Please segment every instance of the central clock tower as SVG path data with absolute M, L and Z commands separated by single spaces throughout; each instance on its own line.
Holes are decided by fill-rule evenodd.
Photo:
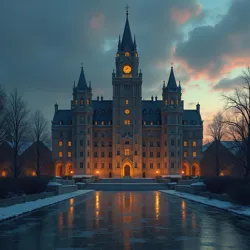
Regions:
M 128 17 L 128 11 L 127 9 L 126 17 L 126 21 L 122 38 L 122 40 L 119 38 L 117 51 L 115 60 L 116 62 L 116 70 L 112 73 L 113 96 L 113 123 L 112 127 L 113 133 L 113 167 L 114 175 L 123 177 L 125 173 L 125 166 L 127 175 L 129 167 L 129 175 L 132 176 L 142 177 L 142 163 L 141 159 L 142 153 L 142 137 L 141 139 L 142 131 L 142 72 L 139 73 L 139 59 L 136 42 L 132 37 Z

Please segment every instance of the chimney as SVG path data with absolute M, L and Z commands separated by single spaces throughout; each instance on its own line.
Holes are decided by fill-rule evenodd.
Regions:
M 154 97 L 153 99 L 153 95 L 151 98 L 151 101 L 153 101 Z
M 54 106 L 55 110 L 55 114 L 58 110 L 58 106 L 57 102 Z
M 99 101 L 99 96 L 97 96 L 97 101 Z
M 158 97 L 156 96 L 155 96 L 155 100 L 156 102 Z
M 101 96 L 101 101 L 103 101 L 103 96 Z
M 196 109 L 199 113 L 200 111 L 200 106 L 199 102 L 196 106 Z

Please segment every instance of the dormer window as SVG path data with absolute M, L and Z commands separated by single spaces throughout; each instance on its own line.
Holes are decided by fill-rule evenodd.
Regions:
M 88 98 L 86 103 L 87 103 L 88 106 L 90 104 L 90 100 Z
M 99 122 L 95 121 L 95 125 L 98 125 L 98 123 Z
M 172 105 L 174 105 L 174 100 L 172 99 L 170 103 Z
M 104 125 L 104 121 L 103 122 L 102 120 L 101 125 Z
M 129 103 L 129 101 L 127 100 L 125 102 L 127 106 Z
M 167 99 L 166 101 L 165 99 L 165 105 L 169 104 L 168 103 Z
M 75 105 L 79 104 L 78 103 L 78 100 L 75 100 Z
M 129 52 L 125 52 L 125 56 L 128 57 L 130 56 L 130 53 Z

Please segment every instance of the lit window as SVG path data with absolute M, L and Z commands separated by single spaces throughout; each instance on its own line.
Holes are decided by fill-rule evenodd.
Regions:
M 63 145 L 62 141 L 59 141 L 58 144 L 60 147 Z
M 187 147 L 187 141 L 184 141 L 184 147 Z
M 146 121 L 144 121 L 143 124 L 146 125 Z
M 153 125 L 153 121 L 152 122 L 151 120 L 150 125 Z
M 101 125 L 104 125 L 104 121 L 103 122 L 102 120 Z
M 80 105 L 84 105 L 84 101 L 81 97 L 80 104 Z
M 90 103 L 90 100 L 88 98 L 87 100 L 87 105 L 91 104 Z
M 138 53 L 136 53 L 136 57 L 138 57 Z
M 193 141 L 192 145 L 194 146 L 192 147 L 196 147 L 196 141 Z
M 99 122 L 95 121 L 95 125 L 98 125 L 98 123 Z
M 130 125 L 130 120 L 124 120 L 124 124 L 126 125 Z
M 127 52 L 125 54 L 126 57 L 130 56 L 130 54 L 131 53 Z
M 68 153 L 68 157 L 72 157 L 70 156 L 72 155 L 70 151 Z
M 119 53 L 117 53 L 116 56 L 119 57 Z
M 129 149 L 125 149 L 124 152 L 125 156 L 128 156 L 130 153 Z
M 127 104 L 129 104 L 129 101 L 127 100 L 124 102 Z
M 68 141 L 68 146 L 71 147 L 72 146 L 72 142 L 70 141 Z
M 7 173 L 6 175 L 6 171 L 2 171 L 1 175 L 2 177 L 6 177 Z
M 177 100 L 176 102 L 177 106 L 179 104 L 179 100 Z
M 187 152 L 184 152 L 184 157 L 187 157 Z
M 36 172 L 34 171 L 32 171 L 31 175 L 34 176 L 36 176 Z
M 174 105 L 174 100 L 171 100 L 170 104 L 171 102 L 171 105 Z
M 196 157 L 197 155 L 197 153 L 195 152 L 193 152 L 193 157 Z
M 79 104 L 78 103 L 77 99 L 76 101 L 75 99 L 75 105 Z
M 62 157 L 62 152 L 59 152 L 58 155 L 60 157 Z
M 165 105 L 169 104 L 168 103 L 167 99 L 166 101 L 165 99 Z

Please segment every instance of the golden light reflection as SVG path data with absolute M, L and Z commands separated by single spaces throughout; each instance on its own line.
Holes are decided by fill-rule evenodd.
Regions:
M 182 210 L 182 219 L 185 220 L 186 218 L 186 204 L 184 200 L 183 199 L 181 204 Z
M 61 232 L 63 229 L 63 221 L 64 223 L 63 217 L 63 213 L 61 212 L 59 212 L 58 217 L 58 226 Z
M 155 201 L 155 210 L 156 220 L 160 219 L 159 218 L 160 208 L 159 203 L 160 205 L 160 196 L 159 192 L 156 192 Z
M 74 208 L 72 205 L 69 209 L 68 216 L 68 228 L 72 228 L 73 222 L 74 212 Z
M 96 222 L 96 226 L 99 226 L 100 212 L 100 192 L 96 192 L 95 195 L 95 212 L 96 216 L 95 218 Z
M 196 218 L 196 216 L 193 212 L 192 217 L 192 228 L 195 229 L 196 229 L 197 225 Z
M 74 199 L 72 197 L 70 200 L 70 205 L 71 207 L 74 203 Z

